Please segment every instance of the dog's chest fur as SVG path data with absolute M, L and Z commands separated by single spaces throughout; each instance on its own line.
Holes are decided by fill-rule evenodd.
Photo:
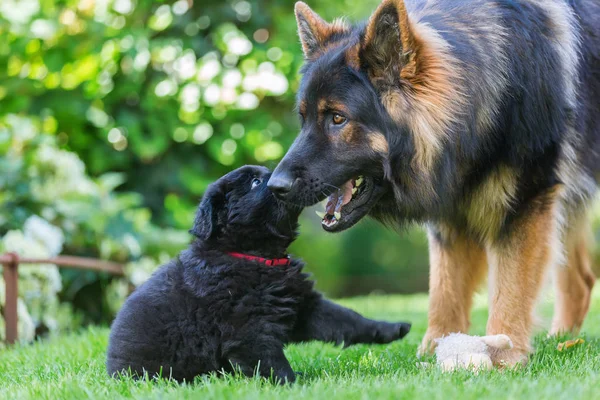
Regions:
M 228 261 L 218 266 L 218 261 L 196 268 L 183 268 L 182 283 L 191 298 L 197 299 L 202 306 L 202 311 L 209 310 L 210 316 L 216 320 L 229 323 L 235 328 L 248 324 L 254 324 L 258 321 L 253 319 L 268 316 L 269 320 L 280 322 L 286 325 L 294 325 L 296 318 L 296 313 L 312 295 L 313 282 L 307 280 L 308 275 L 301 272 L 302 264 L 296 261 L 292 262 L 290 266 L 277 266 L 271 267 L 252 261 L 242 260 Z M 281 339 L 286 339 L 284 334 Z

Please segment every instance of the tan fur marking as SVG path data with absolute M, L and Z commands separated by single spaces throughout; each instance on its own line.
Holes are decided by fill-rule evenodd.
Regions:
M 295 6 L 295 13 L 297 22 L 299 29 L 299 34 L 304 54 L 307 58 L 312 59 L 317 58 L 324 50 L 323 45 L 329 38 L 335 34 L 349 32 L 349 27 L 345 20 L 341 18 L 334 20 L 331 24 L 325 21 L 307 5 L 302 2 L 297 2 Z M 314 38 L 305 36 L 302 33 L 303 27 L 311 31 Z M 313 51 L 315 47 L 320 47 L 319 51 Z
M 349 111 L 344 103 L 337 102 L 324 98 L 319 99 L 317 104 L 318 118 L 319 123 L 322 123 L 327 113 L 338 112 L 346 116 L 349 116 Z M 349 121 L 346 126 L 342 128 L 338 136 L 330 136 L 330 140 L 333 141 L 340 139 L 348 143 L 350 143 L 358 137 L 358 133 L 351 121 Z
M 525 363 L 530 349 L 530 339 L 533 323 L 533 312 L 537 301 L 547 268 L 552 264 L 557 253 L 555 247 L 560 245 L 560 196 L 561 186 L 557 185 L 554 189 L 536 199 L 529 205 L 530 209 L 511 229 L 510 236 L 501 242 L 488 246 L 488 257 L 490 270 L 489 279 L 490 283 L 489 302 L 490 311 L 487 327 L 487 335 L 504 334 L 509 336 L 514 344 L 513 350 L 492 350 L 491 355 L 495 365 L 505 364 L 510 366 Z
M 399 18 L 399 24 L 402 48 L 405 52 L 412 49 L 414 40 L 409 16 L 405 5 L 404 0 L 384 0 L 377 8 L 370 18 L 365 35 L 365 42 L 368 43 L 372 41 L 375 35 L 376 29 L 376 23 L 374 23 L 378 18 L 380 13 L 382 13 L 386 8 L 391 6 L 395 8 Z
M 350 42 L 348 38 L 341 38 L 343 39 L 335 40 L 329 40 L 329 42 L 325 45 L 321 46 L 320 50 L 313 55 L 311 59 L 315 59 L 335 48 L 343 46 Z M 343 33 L 346 31 L 342 29 L 341 29 L 337 31 L 332 31 L 331 34 L 332 35 L 335 33 Z
M 442 18 L 450 29 L 455 32 L 459 32 L 470 44 L 474 53 L 479 55 L 479 62 L 477 66 L 481 73 L 479 85 L 489 89 L 481 92 L 481 104 L 476 108 L 477 132 L 485 136 L 493 125 L 499 108 L 501 94 L 503 93 L 508 81 L 507 75 L 508 65 L 506 53 L 506 48 L 509 41 L 507 32 L 502 20 L 501 12 L 497 4 L 493 2 L 488 2 L 477 7 L 470 7 L 471 14 L 473 19 L 470 23 L 455 20 L 451 15 L 443 15 L 434 7 L 424 8 L 416 13 L 415 18 L 422 18 L 428 14 L 437 18 Z M 457 7 L 464 8 L 456 13 L 462 14 L 469 5 L 465 2 Z M 470 81 L 467 85 L 473 86 L 477 84 Z
M 323 98 L 322 98 L 318 100 L 317 107 L 317 119 L 319 124 L 321 124 L 323 120 L 325 112 L 326 112 L 327 108 L 327 100 Z
M 301 100 L 300 104 L 299 105 L 299 112 L 303 115 L 305 116 L 307 112 L 307 104 L 305 100 Z
M 327 99 L 326 98 L 322 98 L 318 100 L 317 107 L 318 112 L 321 116 L 329 112 L 337 112 L 346 116 L 350 115 L 349 110 L 345 104 Z
M 401 73 L 408 87 L 401 90 L 390 90 L 382 95 L 382 101 L 388 112 L 396 121 L 405 121 L 409 126 L 413 136 L 415 147 L 414 167 L 422 173 L 428 174 L 433 170 L 434 164 L 442 149 L 444 141 L 448 140 L 452 124 L 459 118 L 464 106 L 465 100 L 460 90 L 461 76 L 457 61 L 451 56 L 448 45 L 435 30 L 424 24 L 414 24 L 416 50 L 417 68 L 414 73 Z
M 326 104 L 328 110 L 332 112 L 338 112 L 346 116 L 350 114 L 349 110 L 345 104 L 343 103 L 329 100 Z
M 297 2 L 295 5 L 295 13 L 298 26 L 299 26 L 300 38 L 303 49 L 306 56 L 310 55 L 314 44 L 322 43 L 326 40 L 330 25 L 324 20 L 307 5 L 302 2 Z M 303 36 L 301 27 L 304 25 L 304 21 L 306 21 L 307 27 L 314 36 L 316 43 L 312 43 L 308 38 Z
M 350 27 L 347 21 L 344 17 L 340 17 L 335 19 L 334 19 L 330 25 L 330 33 L 341 33 L 349 31 Z
M 318 100 L 317 107 L 318 113 L 322 114 L 326 112 L 328 105 L 328 103 L 326 99 L 322 98 Z
M 470 325 L 470 314 L 473 296 L 476 290 L 484 278 L 487 270 L 487 258 L 484 248 L 474 241 L 450 228 L 442 226 L 438 228 L 442 243 L 430 229 L 429 236 L 430 276 L 428 328 L 419 350 L 420 354 L 431 353 L 435 347 L 433 340 L 454 332 L 460 332 L 467 333 Z
M 565 232 L 565 241 L 566 261 L 565 265 L 557 265 L 554 269 L 554 282 L 556 290 L 556 294 L 554 318 L 550 332 L 552 334 L 559 334 L 570 333 L 577 334 L 583 323 L 590 306 L 592 290 L 596 279 L 592 270 L 592 260 L 589 246 L 590 240 L 593 236 L 588 213 L 584 212 L 576 216 L 572 216 Z
M 424 21 L 430 16 L 442 19 L 453 29 L 461 32 L 471 43 L 482 61 L 482 72 L 479 84 L 491 90 L 482 92 L 481 103 L 476 109 L 478 133 L 487 134 L 498 110 L 499 98 L 506 84 L 506 31 L 502 24 L 500 9 L 493 2 L 473 8 L 474 20 L 472 24 L 457 21 L 450 15 L 441 15 L 434 1 L 426 1 L 422 6 L 406 9 L 403 1 L 390 0 L 382 3 L 370 19 L 372 23 L 383 12 L 385 5 L 400 4 L 404 20 L 399 20 L 399 26 L 406 26 L 401 32 L 412 36 L 402 38 L 403 46 L 401 50 L 408 59 L 404 59 L 400 74 L 403 84 L 401 88 L 396 88 L 383 78 L 385 71 L 369 71 L 371 80 L 381 93 L 389 113 L 399 122 L 407 122 L 413 132 L 415 143 L 414 169 L 423 175 L 431 171 L 446 141 L 456 141 L 462 132 L 459 124 L 468 104 L 468 87 L 474 83 L 465 81 L 470 73 L 452 53 L 452 46 L 444 40 L 441 34 Z M 377 31 L 375 23 L 367 25 L 366 41 L 372 40 Z M 458 2 L 456 8 L 466 7 Z
M 360 50 L 360 44 L 357 44 L 352 46 L 346 51 L 345 56 L 345 60 L 348 65 L 352 68 L 356 70 L 360 70 L 360 56 L 359 58 Z
M 384 135 L 378 132 L 368 133 L 369 143 L 370 146 L 375 152 L 388 155 L 389 150 L 389 146 L 387 141 Z
M 465 205 L 467 221 L 470 230 L 474 232 L 484 241 L 489 241 L 495 239 L 504 222 L 508 212 L 511 208 L 513 200 L 517 190 L 517 185 L 518 177 L 513 169 L 503 165 L 501 165 L 489 175 L 489 177 L 478 187 L 470 197 Z
M 339 137 L 340 139 L 349 144 L 354 144 L 359 137 L 359 133 L 358 130 L 351 121 L 346 126 L 342 128 Z

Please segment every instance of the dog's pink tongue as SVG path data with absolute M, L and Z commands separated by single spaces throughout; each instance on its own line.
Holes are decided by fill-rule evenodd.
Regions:
M 335 211 L 339 213 L 341 211 L 341 207 L 349 203 L 352 198 L 352 193 L 353 185 L 351 180 L 346 183 L 337 191 L 333 193 L 329 196 L 328 201 L 326 207 L 326 213 L 329 215 L 334 215 Z
M 334 215 L 334 213 L 337 207 L 340 192 L 338 191 L 337 191 L 333 193 L 328 197 L 328 201 L 326 207 L 326 213 L 329 215 Z
M 343 193 L 343 195 L 342 206 L 347 204 L 351 201 L 352 197 L 352 191 L 353 187 L 352 180 L 350 180 L 344 184 L 341 189 Z

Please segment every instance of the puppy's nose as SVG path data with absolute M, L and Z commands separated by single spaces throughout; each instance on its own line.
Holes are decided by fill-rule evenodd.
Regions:
M 291 191 L 293 184 L 294 180 L 289 174 L 285 173 L 274 173 L 270 178 L 267 184 L 268 188 L 279 198 L 283 198 Z

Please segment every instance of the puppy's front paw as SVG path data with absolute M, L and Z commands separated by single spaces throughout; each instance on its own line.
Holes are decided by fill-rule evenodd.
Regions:
M 411 327 L 411 324 L 409 323 L 402 322 L 395 325 L 399 326 L 398 327 L 399 339 L 401 339 L 405 337 L 410 331 Z
M 278 385 L 282 385 L 293 384 L 296 380 L 296 375 L 299 373 L 295 373 L 291 371 L 286 371 L 288 372 L 283 372 L 274 374 L 271 378 L 272 381 Z
M 383 323 L 379 328 L 378 336 L 377 334 L 378 343 L 389 343 L 393 341 L 401 339 L 406 336 L 409 332 L 411 328 L 411 323 L 400 322 L 398 323 Z

